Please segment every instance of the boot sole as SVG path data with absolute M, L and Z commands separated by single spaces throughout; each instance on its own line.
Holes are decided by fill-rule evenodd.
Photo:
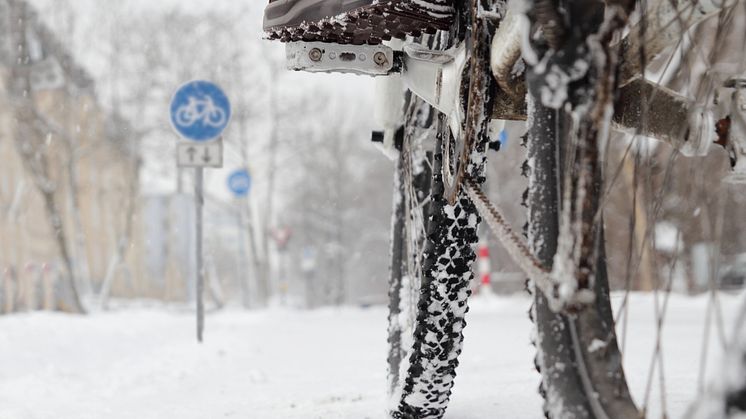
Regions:
M 269 4 L 265 12 L 264 28 L 268 39 L 284 42 L 321 42 L 358 45 L 377 45 L 395 38 L 404 39 L 408 36 L 419 36 L 423 34 L 434 34 L 438 30 L 448 30 L 453 22 L 453 9 L 447 0 L 340 0 L 336 1 L 322 0 L 277 0 Z

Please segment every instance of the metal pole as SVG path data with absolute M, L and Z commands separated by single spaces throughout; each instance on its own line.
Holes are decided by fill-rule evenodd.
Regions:
M 238 254 L 239 278 L 238 278 L 241 291 L 243 307 L 248 309 L 250 306 L 250 300 L 248 258 L 248 253 L 246 249 L 247 235 L 245 230 L 244 217 L 245 213 L 243 205 L 239 205 L 239 209 L 237 217 L 237 224 L 239 233 Z
M 195 206 L 196 228 L 196 266 L 197 282 L 196 291 L 197 313 L 197 338 L 200 343 L 203 341 L 204 319 L 204 279 L 203 256 L 202 248 L 203 242 L 203 206 L 204 202 L 203 193 L 203 167 L 197 167 L 195 173 Z

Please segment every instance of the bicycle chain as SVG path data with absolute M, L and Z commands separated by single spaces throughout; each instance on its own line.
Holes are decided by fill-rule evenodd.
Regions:
M 485 118 L 490 118 L 492 111 L 486 109 L 487 100 L 489 84 L 488 78 L 492 76 L 491 70 L 485 71 L 485 62 L 489 68 L 489 49 L 484 49 L 480 37 L 485 28 L 485 20 L 479 16 L 479 0 L 471 0 L 471 12 L 473 17 L 469 42 L 471 51 L 468 68 L 469 74 L 469 83 L 466 110 L 465 130 L 462 130 L 461 140 L 462 144 L 458 151 L 459 155 L 456 164 L 456 172 L 454 177 L 450 163 L 451 158 L 450 141 L 443 141 L 443 153 L 444 157 L 443 172 L 444 193 L 447 201 L 450 205 L 454 205 L 467 175 L 474 176 L 467 172 L 471 166 L 471 156 L 478 142 L 476 137 L 485 130 L 483 126 Z M 459 139 L 454 139 L 455 143 L 459 143 Z
M 465 178 L 465 192 L 474 204 L 480 215 L 487 223 L 493 233 L 499 240 L 513 260 L 535 284 L 538 289 L 545 295 L 554 311 L 569 310 L 571 311 L 589 304 L 592 300 L 592 296 L 586 292 L 579 292 L 566 302 L 560 300 L 558 281 L 552 277 L 552 271 L 548 269 L 542 264 L 505 219 L 498 206 L 489 200 L 476 182 L 469 178 Z
M 493 204 L 475 182 L 470 179 L 466 180 L 466 192 L 479 211 L 480 215 L 485 219 L 493 232 L 500 240 L 504 247 L 519 266 L 533 279 L 543 283 L 547 280 L 550 273 L 534 255 L 528 247 L 518 236 L 509 224 L 505 219 L 497 205 Z

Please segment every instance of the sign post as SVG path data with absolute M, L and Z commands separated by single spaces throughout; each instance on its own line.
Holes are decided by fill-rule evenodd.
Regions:
M 195 169 L 196 267 L 197 338 L 200 343 L 203 339 L 204 321 L 204 288 L 203 243 L 204 167 L 221 168 L 223 163 L 223 152 L 221 135 L 229 123 L 231 115 L 230 102 L 225 93 L 214 83 L 197 80 L 182 85 L 173 96 L 170 107 L 170 117 L 173 128 L 186 142 L 177 144 L 177 163 L 179 167 L 191 167 Z
M 240 272 L 239 273 L 239 283 L 242 293 L 242 301 L 245 308 L 249 308 L 250 304 L 250 289 L 247 276 L 249 271 L 248 262 L 246 262 L 248 236 L 247 238 L 246 226 L 244 226 L 244 205 L 239 205 L 239 212 L 237 215 L 237 220 L 239 235 L 238 251 Z M 237 200 L 248 197 L 252 184 L 252 179 L 248 169 L 239 169 L 232 172 L 227 179 L 227 187 Z

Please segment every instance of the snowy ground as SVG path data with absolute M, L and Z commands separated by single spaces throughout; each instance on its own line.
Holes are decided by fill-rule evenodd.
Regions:
M 230 310 L 210 315 L 204 345 L 195 344 L 193 314 L 173 309 L 140 307 L 84 317 L 42 313 L 0 317 L 0 419 L 62 419 L 261 418 L 385 418 L 385 342 L 386 312 L 383 308 L 361 309 L 324 309 L 311 312 L 276 310 L 251 313 Z M 466 331 L 466 343 L 448 418 L 470 419 L 500 417 L 517 419 L 542 417 L 537 392 L 538 378 L 532 367 L 533 349 L 528 343 L 530 325 L 527 319 L 528 299 L 519 297 L 473 301 Z M 667 402 L 673 418 L 679 417 L 695 393 L 706 300 L 676 297 L 671 300 L 664 338 Z M 654 339 L 653 298 L 637 295 L 631 312 L 626 361 L 627 371 L 637 399 L 641 401 Z M 738 306 L 736 296 L 723 296 L 726 325 Z

